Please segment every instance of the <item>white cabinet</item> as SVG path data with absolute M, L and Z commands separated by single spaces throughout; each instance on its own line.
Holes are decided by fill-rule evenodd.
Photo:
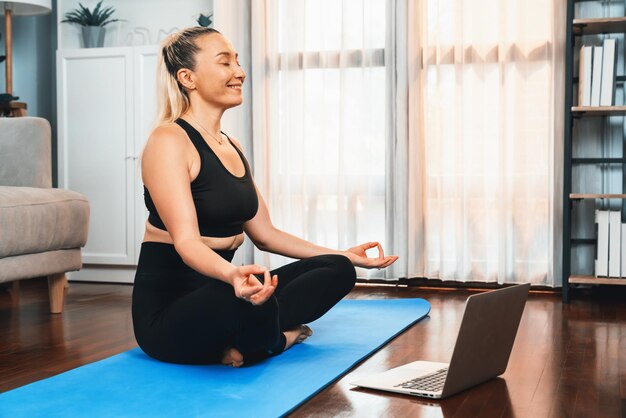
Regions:
M 131 269 L 122 266 L 135 266 L 147 216 L 144 206 L 139 157 L 154 122 L 155 108 L 155 82 L 158 48 L 154 46 L 91 49 L 73 49 L 58 52 L 57 82 L 59 155 L 59 186 L 80 192 L 89 199 L 91 208 L 88 241 L 83 250 L 84 270 L 70 274 L 73 280 L 132 281 Z M 118 266 L 117 271 L 106 269 L 106 274 L 101 274 L 96 265 Z
M 155 121 L 156 99 L 155 85 L 159 43 L 166 34 L 174 30 L 196 25 L 195 20 L 200 13 L 209 14 L 213 7 L 213 0 L 188 0 L 184 2 L 173 2 L 169 0 L 105 0 L 102 6 L 113 6 L 116 10 L 114 17 L 124 20 L 107 26 L 104 48 L 81 48 L 79 27 L 61 22 L 67 12 L 77 7 L 79 2 L 75 0 L 57 0 L 57 105 L 59 187 L 72 189 L 85 195 L 89 200 L 91 208 L 88 241 L 83 250 L 83 269 L 69 274 L 71 280 L 114 282 L 132 282 L 143 237 L 147 215 L 144 203 L 139 157 Z M 97 0 L 88 0 L 80 2 L 91 10 L 97 4 Z
M 128 225 L 134 225 L 133 216 L 134 171 L 133 160 L 130 156 L 134 151 L 133 132 L 132 57 L 130 48 L 117 48 L 105 50 L 77 50 L 60 54 L 58 73 L 60 77 L 58 85 L 59 121 L 59 186 L 85 194 L 90 203 L 89 241 L 83 250 L 83 263 L 131 264 L 134 260 L 132 231 Z

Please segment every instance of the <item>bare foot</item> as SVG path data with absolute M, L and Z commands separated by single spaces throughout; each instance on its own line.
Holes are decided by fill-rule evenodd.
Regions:
M 283 332 L 286 338 L 286 344 L 284 350 L 288 349 L 295 344 L 301 343 L 307 338 L 313 334 L 311 328 L 306 325 L 301 325 L 297 327 L 287 331 Z
M 232 347 L 229 347 L 224 350 L 223 355 L 221 362 L 226 365 L 230 365 L 237 368 L 243 365 L 243 357 L 241 353 L 236 349 Z

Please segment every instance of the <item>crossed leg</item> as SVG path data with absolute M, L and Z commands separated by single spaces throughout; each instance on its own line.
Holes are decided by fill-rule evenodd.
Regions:
M 271 271 L 271 275 L 278 274 L 278 285 L 274 295 L 278 304 L 280 330 L 284 336 L 284 348 L 278 352 L 286 350 L 312 335 L 313 331 L 305 324 L 316 320 L 328 311 L 352 289 L 355 283 L 356 275 L 354 268 L 346 257 L 338 255 L 322 255 L 291 263 Z M 222 363 L 235 367 L 239 367 L 244 364 L 245 357 L 237 348 L 230 346 L 225 349 L 222 355 Z

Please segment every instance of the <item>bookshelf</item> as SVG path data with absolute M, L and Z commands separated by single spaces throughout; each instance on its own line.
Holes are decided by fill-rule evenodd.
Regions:
M 586 116 L 584 117 L 595 116 L 622 116 L 626 115 L 626 106 L 597 106 L 593 107 L 589 106 L 571 106 L 571 112 L 574 117 L 579 117 Z
M 570 275 L 569 280 L 569 284 L 590 284 L 613 285 L 626 285 L 626 280 L 622 279 L 614 278 L 597 278 L 593 276 L 583 275 Z
M 570 199 L 572 200 L 591 199 L 621 199 L 626 198 L 626 194 L 581 194 L 571 193 L 570 195 Z
M 622 209 L 622 223 L 624 223 L 624 207 L 626 195 L 626 156 L 622 150 L 622 155 L 599 158 L 573 157 L 573 144 L 575 140 L 574 125 L 584 118 L 599 117 L 626 116 L 626 105 L 600 106 L 580 106 L 574 98 L 578 96 L 578 86 L 581 81 L 578 76 L 578 63 L 574 62 L 575 52 L 583 43 L 582 38 L 587 35 L 626 34 L 626 17 L 594 18 L 575 18 L 574 13 L 576 0 L 567 0 L 567 18 L 565 76 L 565 117 L 564 140 L 563 217 L 563 301 L 567 303 L 570 299 L 570 289 L 579 285 L 626 285 L 626 279 L 597 277 L 572 271 L 572 250 L 575 245 L 597 245 L 597 239 L 589 237 L 572 237 L 572 212 L 580 202 L 590 199 L 617 199 L 621 201 Z M 607 165 L 621 165 L 622 177 L 622 193 L 578 193 L 572 190 L 573 167 L 592 164 Z M 626 81 L 625 75 L 617 75 L 616 79 L 618 83 Z M 619 48 L 615 50 L 619 57 L 621 53 Z
M 598 34 L 617 33 L 626 33 L 626 17 L 615 17 L 613 18 L 596 18 L 576 19 L 572 19 L 572 33 L 577 36 Z

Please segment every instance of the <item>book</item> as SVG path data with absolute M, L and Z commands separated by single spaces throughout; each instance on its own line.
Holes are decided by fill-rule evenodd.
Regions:
M 616 39 L 605 39 L 603 45 L 602 81 L 601 85 L 600 102 L 600 106 L 612 106 L 614 103 L 615 81 L 616 81 L 615 72 L 617 62 L 616 45 Z
M 595 277 L 608 277 L 608 257 L 609 235 L 609 216 L 608 211 L 600 210 L 595 210 L 595 221 L 597 224 L 597 254 L 595 262 Z
M 619 278 L 621 274 L 620 268 L 621 268 L 621 211 L 609 211 L 609 251 L 608 264 L 609 262 L 608 276 L 611 277 Z
M 593 51 L 593 47 L 583 45 L 580 50 L 579 63 L 579 82 L 578 89 L 579 87 L 578 106 L 590 106 L 591 104 L 592 65 Z
M 600 97 L 602 78 L 602 70 L 603 48 L 602 46 L 593 46 L 593 67 L 592 72 L 591 95 L 591 106 L 600 106 Z

